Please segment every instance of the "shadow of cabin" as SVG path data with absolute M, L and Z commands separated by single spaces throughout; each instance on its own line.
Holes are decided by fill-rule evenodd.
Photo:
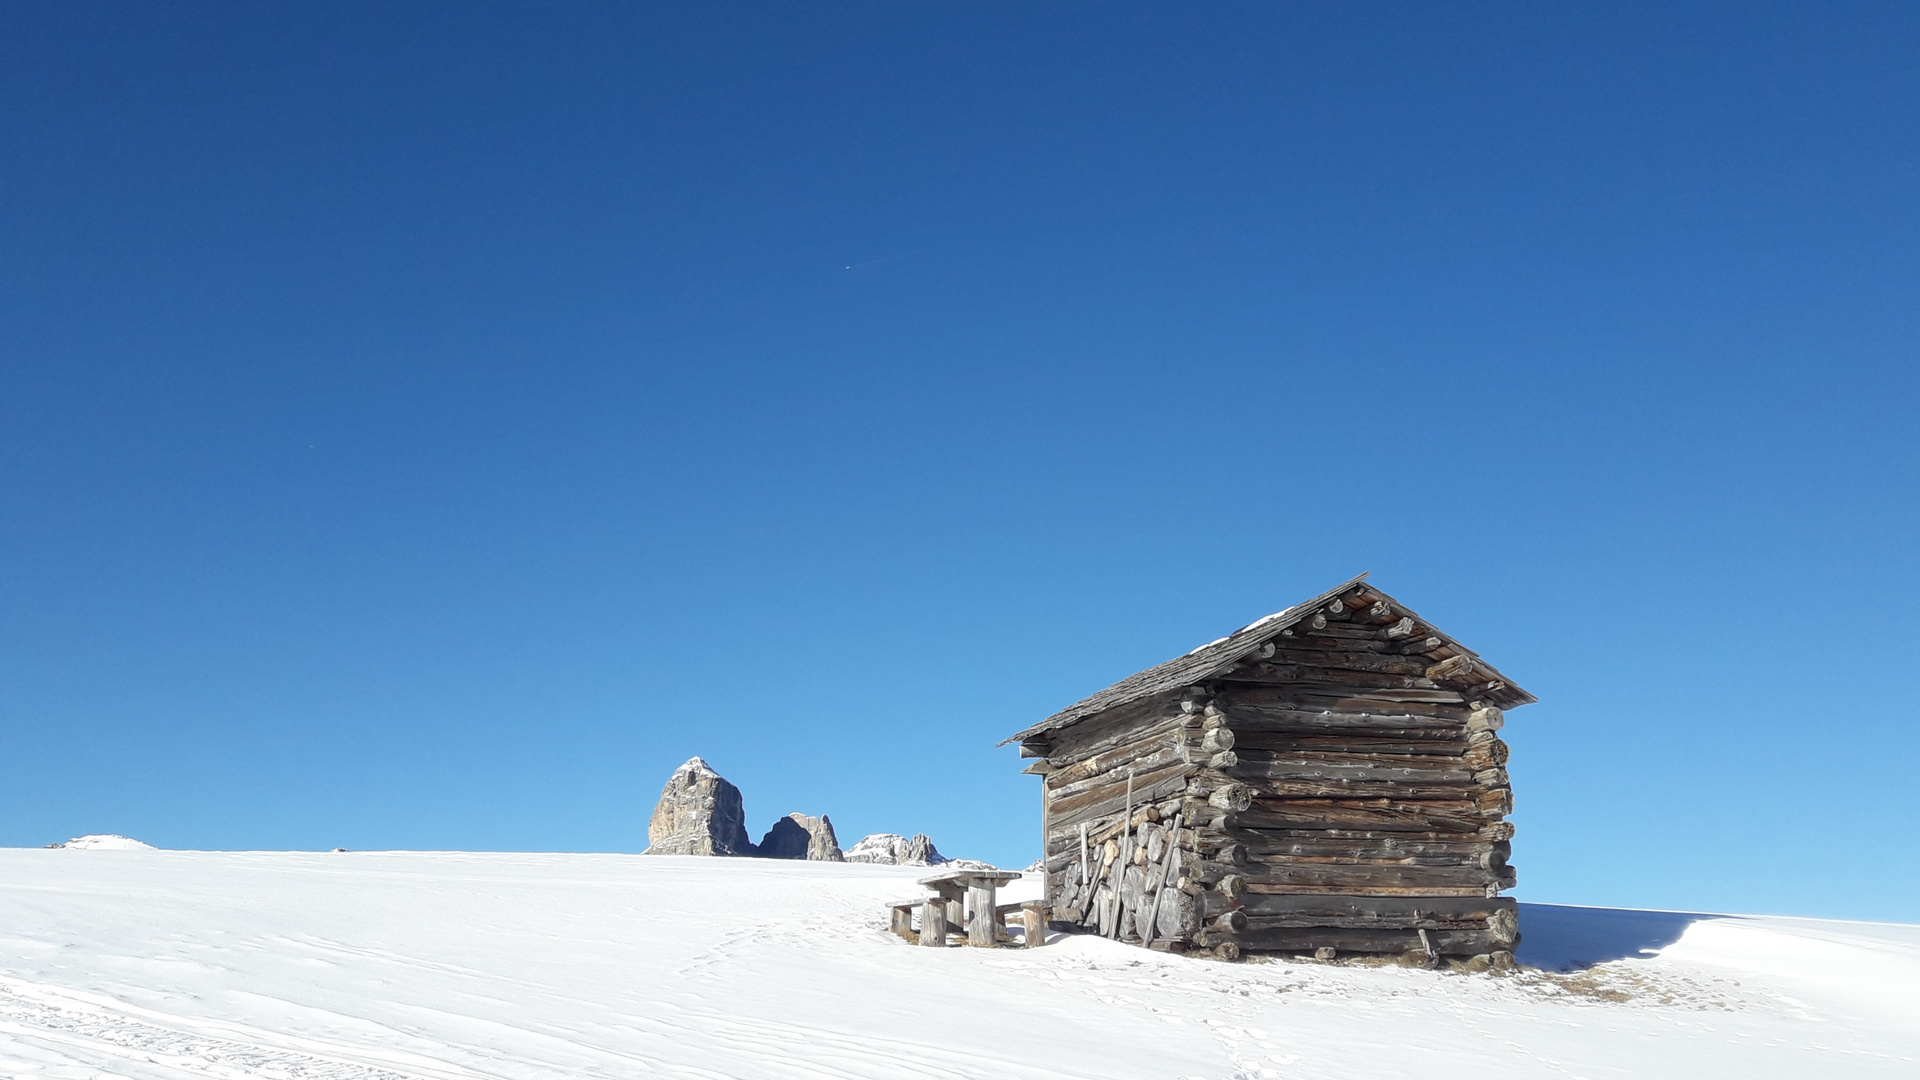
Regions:
M 1581 970 L 1603 963 L 1626 959 L 1645 959 L 1678 941 L 1693 923 L 1724 917 L 1710 914 L 1525 903 L 1518 905 L 1525 943 L 1517 952 L 1518 961 L 1528 966 L 1562 973 Z
M 1519 938 L 1516 904 L 1499 893 L 1515 884 L 1509 854 L 1511 795 L 1502 740 L 1503 711 L 1536 700 L 1471 652 L 1361 577 L 1108 688 L 1011 737 L 1042 779 L 1045 897 L 1055 926 L 1173 951 L 1209 950 L 1229 959 L 1243 952 L 1413 954 L 1416 960 L 1477 956 L 1494 965 L 1509 963 Z

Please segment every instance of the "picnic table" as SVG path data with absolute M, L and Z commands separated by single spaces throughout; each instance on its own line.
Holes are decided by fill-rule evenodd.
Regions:
M 996 904 L 997 888 L 1023 876 L 1017 871 L 961 869 L 946 871 L 918 880 L 930 890 L 930 896 L 890 904 L 892 930 L 922 945 L 945 947 L 948 933 L 964 927 L 968 946 L 995 947 L 1003 940 L 1002 920 L 1018 912 L 1023 918 L 1027 948 L 1038 946 L 1044 938 L 1045 904 L 1038 901 L 1005 905 Z M 916 907 L 920 914 L 920 927 L 917 934 L 912 930 L 912 916 Z

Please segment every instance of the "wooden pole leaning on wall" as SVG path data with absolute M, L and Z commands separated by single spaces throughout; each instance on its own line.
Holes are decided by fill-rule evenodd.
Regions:
M 1123 936 L 1126 920 L 1129 913 L 1125 903 L 1123 886 L 1126 869 L 1132 866 L 1133 844 L 1133 832 L 1132 828 L 1134 769 L 1129 767 L 1126 777 L 1125 807 L 1121 821 L 1117 856 L 1112 871 L 1112 881 L 1114 916 L 1107 937 L 1116 940 Z

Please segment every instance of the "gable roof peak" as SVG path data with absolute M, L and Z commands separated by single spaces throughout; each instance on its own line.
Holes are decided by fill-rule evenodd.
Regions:
M 1338 602 L 1343 595 L 1364 583 L 1369 575 L 1365 572 L 1311 599 L 1258 619 L 1229 635 L 1200 646 L 1179 657 L 1137 673 L 1000 742 L 1004 745 L 1065 727 L 1107 710 L 1158 694 L 1202 683 L 1226 670 L 1296 624 Z M 1383 591 L 1369 584 L 1365 591 L 1392 605 L 1404 618 L 1423 628 L 1420 633 L 1441 639 L 1439 647 L 1450 647 L 1455 654 L 1473 657 L 1471 666 L 1487 671 L 1502 687 L 1495 702 L 1509 708 L 1537 700 L 1511 683 L 1471 651 L 1430 625 Z

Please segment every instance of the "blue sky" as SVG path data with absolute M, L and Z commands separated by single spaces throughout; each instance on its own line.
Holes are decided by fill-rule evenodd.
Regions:
M 166 847 L 636 850 L 667 772 L 696 753 L 743 787 L 755 832 L 790 810 L 831 814 L 845 843 L 871 831 L 928 832 L 948 852 L 1023 865 L 1037 853 L 1037 791 L 999 739 L 1088 693 L 1363 571 L 1542 698 L 1510 717 L 1522 899 L 1920 920 L 1914 665 L 1916 343 L 1920 341 L 1920 14 L 1910 5 L 1309 6 L 1019 5 L 6 5 L 0 29 L 0 845 L 114 830 Z

